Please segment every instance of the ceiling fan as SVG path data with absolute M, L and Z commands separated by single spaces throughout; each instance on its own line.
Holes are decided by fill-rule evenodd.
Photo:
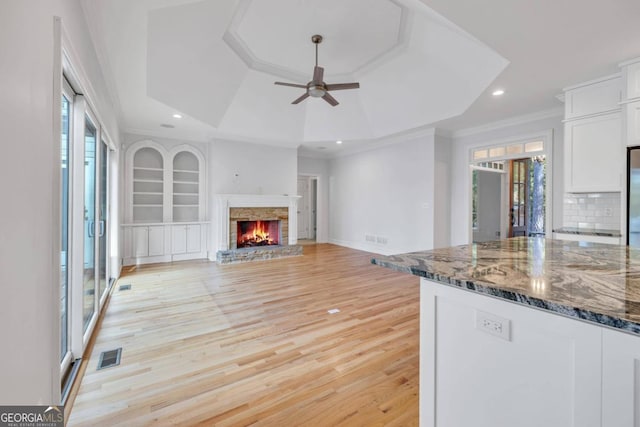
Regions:
M 349 83 L 327 84 L 323 81 L 324 68 L 318 66 L 318 44 L 322 43 L 323 37 L 320 35 L 314 35 L 310 38 L 315 45 L 315 65 L 312 80 L 306 85 L 282 82 L 275 82 L 276 85 L 288 86 L 306 89 L 306 92 L 301 96 L 292 102 L 292 104 L 297 104 L 310 96 L 323 99 L 331 105 L 334 106 L 338 105 L 339 103 L 334 97 L 329 94 L 329 91 L 352 89 L 356 89 L 360 87 L 360 83 Z

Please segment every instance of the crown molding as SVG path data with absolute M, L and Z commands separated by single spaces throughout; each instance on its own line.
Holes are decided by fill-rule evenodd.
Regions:
M 520 125 L 527 123 L 546 119 L 564 116 L 564 106 L 559 107 L 555 107 L 551 109 L 514 117 L 489 123 L 479 126 L 455 131 L 451 132 L 450 137 L 454 139 L 459 138 L 466 137 L 505 128 Z

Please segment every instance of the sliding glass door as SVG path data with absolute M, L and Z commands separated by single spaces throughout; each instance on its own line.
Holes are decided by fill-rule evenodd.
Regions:
M 61 328 L 60 339 L 60 361 L 62 371 L 66 370 L 70 363 L 71 359 L 69 339 L 69 290 L 70 264 L 69 241 L 70 232 L 69 223 L 70 179 L 69 168 L 70 164 L 71 118 L 73 92 L 66 86 L 61 98 L 61 146 L 60 153 L 61 195 L 61 213 L 60 272 L 60 324 Z
M 84 248 L 83 253 L 84 257 L 83 286 L 83 329 L 86 331 L 92 319 L 96 309 L 96 242 L 95 238 L 96 230 L 96 190 L 97 130 L 91 119 L 85 115 L 84 156 L 84 219 L 83 223 L 84 229 Z
M 98 243 L 98 275 L 99 291 L 98 293 L 100 306 L 104 300 L 108 286 L 108 232 L 108 207 L 107 203 L 108 197 L 108 147 L 105 141 L 101 139 L 99 157 L 99 181 L 98 190 L 99 194 L 98 211 L 99 218 L 98 229 L 99 242 Z

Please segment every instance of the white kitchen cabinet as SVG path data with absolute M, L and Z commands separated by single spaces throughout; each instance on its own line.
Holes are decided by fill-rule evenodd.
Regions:
M 588 116 L 616 110 L 618 110 L 622 95 L 621 79 L 620 75 L 616 75 L 585 83 L 565 89 L 565 120 Z
M 621 332 L 603 329 L 603 386 L 602 401 L 603 406 L 602 417 L 604 427 L 614 426 L 619 427 L 637 427 L 640 423 L 640 337 Z
M 565 121 L 565 191 L 570 192 L 608 192 L 621 191 L 625 167 L 621 134 L 621 113 L 617 111 L 611 113 L 580 119 Z
M 420 425 L 434 427 L 601 427 L 602 359 L 602 327 L 448 286 L 421 278 L 420 293 Z M 603 424 L 611 427 L 619 424 Z
M 631 103 L 626 104 L 624 108 L 626 112 L 626 142 L 627 146 L 640 146 L 640 101 L 630 102 Z
M 625 99 L 630 100 L 636 98 L 640 98 L 640 58 L 635 58 L 637 59 L 621 64 L 625 78 Z

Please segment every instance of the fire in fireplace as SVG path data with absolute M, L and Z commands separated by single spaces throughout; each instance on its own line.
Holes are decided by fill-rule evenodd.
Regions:
M 276 220 L 269 220 L 265 221 L 237 221 L 237 248 L 261 246 L 280 245 L 280 229 L 279 225 L 280 221 Z

